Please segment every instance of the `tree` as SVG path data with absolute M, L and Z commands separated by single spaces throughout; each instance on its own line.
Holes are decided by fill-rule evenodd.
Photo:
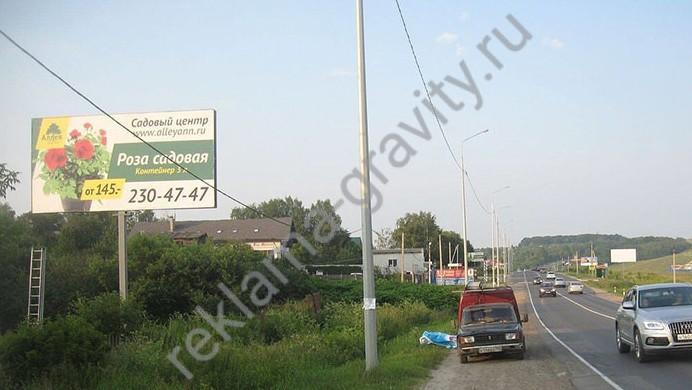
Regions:
M 19 172 L 11 170 L 6 167 L 6 163 L 0 163 L 0 198 L 6 199 L 6 195 L 9 190 L 16 190 L 15 185 L 19 183 Z
M 154 222 L 158 220 L 152 210 L 138 210 L 132 211 L 127 212 L 126 217 L 126 227 L 129 232 L 132 229 L 136 223 L 141 222 Z
M 423 248 L 428 251 L 428 244 L 430 242 L 431 258 L 439 265 L 439 255 L 438 236 L 442 234 L 443 248 L 443 263 L 446 263 L 448 242 L 451 242 L 453 249 L 457 244 L 463 252 L 463 240 L 458 233 L 447 231 L 443 231 L 438 225 L 436 221 L 436 217 L 430 212 L 419 211 L 418 213 L 408 213 L 403 217 L 397 220 L 396 227 L 392 232 L 391 239 L 395 242 L 400 242 L 402 233 L 404 233 L 405 248 Z M 472 251 L 474 247 L 468 243 L 468 250 Z
M 0 307 L 0 333 L 12 328 L 20 322 L 26 313 L 26 309 L 28 285 L 28 272 L 31 243 L 31 233 L 28 224 L 24 221 L 17 219 L 13 210 L 7 204 L 0 204 L 0 268 L 2 272 L 0 279 L 0 295 L 2 303 Z
M 395 236 L 393 238 L 393 233 L 391 229 L 387 228 L 383 228 L 378 231 L 374 232 L 376 237 L 374 245 L 375 249 L 389 249 L 399 247 L 401 242 L 400 237 L 397 241 Z
M 275 198 L 256 204 L 249 205 L 252 209 L 243 207 L 235 208 L 231 211 L 230 219 L 244 219 L 268 217 L 272 218 L 291 217 L 297 233 L 309 241 L 316 249 L 316 254 L 311 254 L 300 244 L 291 249 L 294 256 L 302 261 L 312 263 L 329 263 L 357 259 L 360 255 L 360 247 L 353 243 L 348 232 L 341 227 L 342 220 L 329 200 L 318 200 L 308 208 L 304 206 L 302 201 L 289 196 L 284 198 Z
M 464 251 L 463 242 L 463 238 L 456 232 L 445 230 L 441 232 L 442 236 L 443 252 L 443 259 L 446 264 L 450 262 L 446 260 L 448 256 L 445 251 L 445 246 L 449 247 L 447 243 L 451 243 L 452 252 L 454 252 L 458 245 L 458 255 L 459 262 L 463 263 L 463 255 Z M 469 242 L 467 242 L 467 250 L 469 253 L 474 251 L 473 245 Z

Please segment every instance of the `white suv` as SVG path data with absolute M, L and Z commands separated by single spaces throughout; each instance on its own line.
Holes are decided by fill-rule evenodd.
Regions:
M 546 279 L 555 279 L 556 277 L 554 272 L 552 271 L 548 271 L 546 277 Z

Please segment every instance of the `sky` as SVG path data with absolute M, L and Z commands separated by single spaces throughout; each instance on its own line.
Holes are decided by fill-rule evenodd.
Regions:
M 454 112 L 437 96 L 432 101 L 447 120 L 442 127 L 457 158 L 462 140 L 483 129 L 490 131 L 464 144 L 464 161 L 481 205 L 467 187 L 468 237 L 476 247 L 490 244 L 490 218 L 484 210 L 495 204 L 502 228 L 514 243 L 527 236 L 588 233 L 616 233 L 628 236 L 659 235 L 692 238 L 692 134 L 688 107 L 692 99 L 692 51 L 690 47 L 692 3 L 628 1 L 543 2 L 399 0 L 426 81 L 442 82 L 448 75 L 465 80 L 460 64 L 463 60 L 479 89 L 483 104 L 475 110 L 476 99 L 469 92 L 448 83 L 442 89 L 465 108 Z M 358 166 L 358 121 L 354 1 L 158 1 L 49 2 L 0 0 L 0 28 L 110 113 L 147 112 L 212 108 L 217 111 L 217 186 L 248 203 L 291 195 L 309 204 L 318 199 L 345 200 L 341 181 Z M 413 93 L 422 87 L 394 1 L 365 0 L 366 66 L 370 146 L 376 153 L 371 162 L 388 181 L 372 176 L 372 188 L 381 194 L 381 206 L 373 215 L 374 229 L 391 228 L 406 212 L 432 211 L 443 228 L 461 232 L 461 176 L 430 112 Z M 96 114 L 93 108 L 0 37 L 0 161 L 21 172 L 22 183 L 6 199 L 19 214 L 30 210 L 30 124 L 33 117 Z M 178 219 L 225 219 L 236 204 L 220 195 L 216 209 L 174 211 Z M 398 136 L 416 151 L 403 166 L 395 167 L 388 160 L 391 145 L 380 151 L 381 140 Z M 533 36 L 519 51 L 508 50 L 491 32 L 497 28 L 510 42 L 519 43 L 520 33 L 506 18 L 509 13 Z M 338 210 L 348 231 L 360 229 L 360 207 L 346 200 Z M 417 124 L 413 109 L 418 107 L 432 135 L 428 141 L 399 127 L 398 123 Z M 503 66 L 498 70 L 476 46 L 490 35 L 489 48 Z M 357 195 L 355 182 L 351 182 L 350 192 Z

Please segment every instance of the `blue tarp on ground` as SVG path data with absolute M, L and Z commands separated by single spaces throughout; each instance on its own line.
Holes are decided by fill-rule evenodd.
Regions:
M 457 339 L 456 335 L 452 335 L 440 332 L 434 332 L 424 331 L 422 336 L 419 340 L 420 344 L 432 344 L 450 349 L 454 349 L 457 348 Z

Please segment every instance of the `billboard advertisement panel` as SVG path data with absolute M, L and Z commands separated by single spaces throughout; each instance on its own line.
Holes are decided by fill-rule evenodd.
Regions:
M 611 249 L 611 263 L 619 263 L 636 262 L 636 249 Z
M 216 206 L 216 193 L 211 186 L 215 186 L 216 173 L 215 142 L 216 125 L 215 110 L 208 110 L 123 114 L 114 114 L 114 118 L 165 155 L 204 180 L 207 184 L 194 177 L 104 115 L 32 118 L 32 212 L 36 213 L 198 208 L 211 208 Z

